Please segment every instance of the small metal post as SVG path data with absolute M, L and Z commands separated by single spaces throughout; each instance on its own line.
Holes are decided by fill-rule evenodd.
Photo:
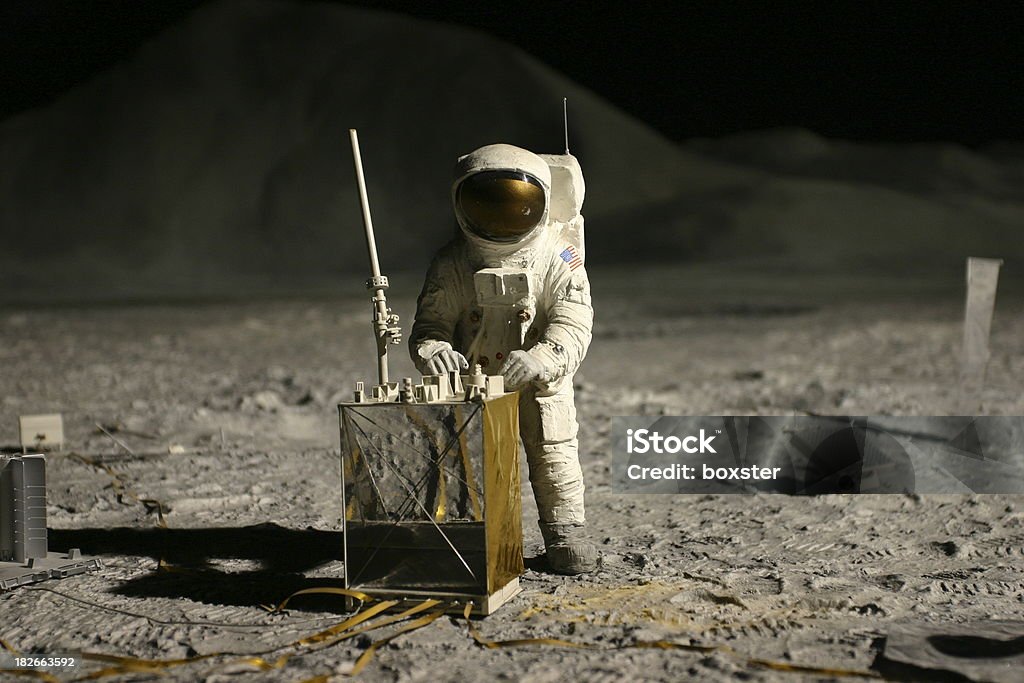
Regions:
M 990 355 L 989 342 L 998 278 L 1002 260 L 971 257 L 967 260 L 966 282 L 967 286 L 960 381 L 958 396 L 958 412 L 967 415 L 977 414 L 981 409 L 981 398 Z

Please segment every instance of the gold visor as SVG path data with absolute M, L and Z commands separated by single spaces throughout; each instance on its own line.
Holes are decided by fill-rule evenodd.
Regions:
M 537 179 L 525 173 L 509 171 L 486 171 L 468 177 L 459 185 L 456 195 L 457 209 L 470 229 L 476 234 L 490 241 L 503 242 L 516 241 L 537 226 L 544 214 L 545 194 L 543 187 Z

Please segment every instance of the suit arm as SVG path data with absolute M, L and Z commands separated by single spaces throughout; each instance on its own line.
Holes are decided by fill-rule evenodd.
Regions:
M 414 364 L 421 373 L 427 373 L 426 361 L 440 350 L 446 347 L 450 349 L 453 341 L 455 328 L 460 312 L 460 308 L 456 294 L 458 284 L 445 249 L 435 257 L 430 266 L 422 289 L 417 301 L 417 308 L 409 342 L 410 355 Z
M 550 292 L 547 308 L 548 324 L 539 342 L 527 351 L 544 364 L 547 376 L 545 380 L 551 382 L 573 374 L 578 370 L 587 352 L 592 337 L 593 317 L 589 279 L 584 266 L 572 270 L 560 259 L 555 265 L 548 291 Z

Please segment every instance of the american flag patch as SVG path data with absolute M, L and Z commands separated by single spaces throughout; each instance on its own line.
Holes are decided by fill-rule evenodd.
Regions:
M 574 270 L 578 267 L 583 265 L 583 262 L 580 256 L 574 247 L 575 246 L 569 245 L 565 250 L 560 253 L 561 259 L 569 265 L 570 270 Z

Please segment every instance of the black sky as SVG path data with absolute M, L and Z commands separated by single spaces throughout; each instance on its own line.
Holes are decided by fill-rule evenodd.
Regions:
M 475 27 L 516 44 L 676 140 L 768 127 L 801 126 L 828 136 L 862 140 L 942 140 L 974 145 L 1002 139 L 1024 140 L 1024 7 L 1021 3 L 777 2 L 632 2 L 613 12 L 598 10 L 596 3 L 358 0 L 347 3 L 395 10 L 425 18 Z M 5 5 L 0 32 L 0 115 L 9 115 L 50 101 L 68 88 L 133 53 L 141 43 L 184 16 L 203 0 L 114 1 L 82 0 L 16 0 Z

